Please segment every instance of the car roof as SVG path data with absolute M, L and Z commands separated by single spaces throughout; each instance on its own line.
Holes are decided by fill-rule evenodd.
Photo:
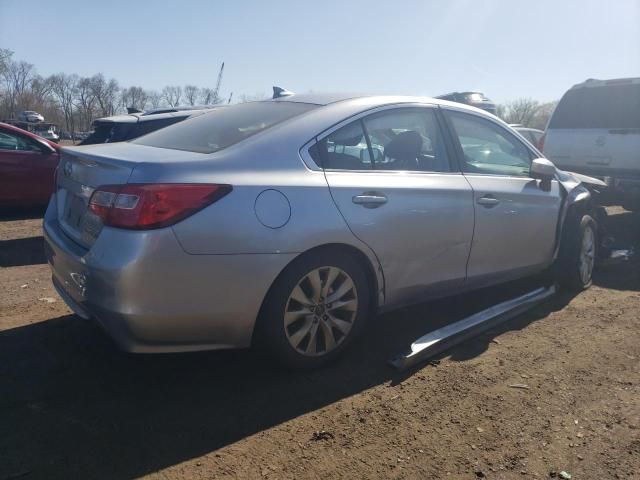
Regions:
M 436 97 L 418 96 L 389 95 L 356 94 L 334 93 L 328 93 L 324 94 L 306 94 L 300 95 L 296 94 L 275 99 L 265 100 L 263 102 L 298 102 L 314 104 L 321 106 L 326 106 L 340 102 L 345 103 L 356 102 L 360 103 L 365 102 L 370 106 L 381 106 L 386 104 L 421 103 L 439 105 L 472 111 L 478 113 L 492 115 L 485 110 L 467 104 L 441 99 Z
M 319 105 L 326 105 L 337 102 L 352 99 L 373 96 L 360 93 L 336 92 L 329 92 L 327 93 L 319 93 L 295 94 L 281 97 L 274 99 L 268 99 L 263 101 L 286 102 L 295 102 Z
M 576 84 L 571 87 L 572 89 L 588 87 L 598 87 L 619 85 L 640 84 L 640 77 L 628 77 L 630 78 L 625 78 L 607 79 L 603 80 L 599 79 L 588 79 L 581 83 Z

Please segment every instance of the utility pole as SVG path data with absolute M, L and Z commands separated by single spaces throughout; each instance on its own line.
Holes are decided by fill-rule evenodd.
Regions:
M 217 80 L 216 86 L 214 91 L 214 95 L 215 103 L 217 103 L 219 98 L 219 92 L 223 75 L 224 67 L 224 62 L 222 62 L 221 68 L 220 68 Z

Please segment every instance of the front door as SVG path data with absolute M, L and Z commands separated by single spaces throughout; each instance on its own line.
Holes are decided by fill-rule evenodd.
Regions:
M 326 178 L 336 205 L 353 233 L 373 250 L 381 263 L 385 280 L 386 303 L 390 305 L 412 301 L 431 291 L 458 285 L 464 282 L 473 229 L 473 210 L 471 189 L 464 176 L 454 171 L 434 107 L 401 108 L 397 107 L 376 112 L 338 128 L 318 142 L 309 152 L 324 166 Z
M 457 111 L 444 110 L 452 127 L 454 139 L 457 143 L 462 171 L 472 186 L 475 212 L 475 229 L 467 273 L 470 282 L 514 276 L 543 268 L 552 262 L 561 205 L 560 184 L 553 179 L 550 191 L 545 191 L 538 182 L 530 176 L 530 166 L 535 154 L 528 147 L 502 125 L 482 117 Z

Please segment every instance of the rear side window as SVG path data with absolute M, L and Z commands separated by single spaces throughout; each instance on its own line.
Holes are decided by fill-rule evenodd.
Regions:
M 555 110 L 549 124 L 549 128 L 556 129 L 583 129 L 596 128 L 615 129 L 640 128 L 640 84 L 626 84 L 624 85 L 609 85 L 598 87 L 586 87 L 569 90 L 562 98 Z
M 213 110 L 208 113 L 189 119 L 156 132 L 151 133 L 132 142 L 137 144 L 161 148 L 181 150 L 203 153 L 211 153 L 224 149 L 274 125 L 318 107 L 316 105 L 296 102 L 276 101 L 266 101 L 264 102 L 251 102 Z
M 309 150 L 312 158 L 326 169 L 351 170 L 372 170 L 439 172 L 449 172 L 450 167 L 444 143 L 434 111 L 429 108 L 400 108 L 376 113 L 346 125 L 323 139 Z
M 94 125 L 94 131 L 84 140 L 79 145 L 86 145 L 119 142 L 129 139 L 130 132 L 134 129 L 136 124 L 127 122 L 120 123 L 114 122 L 96 122 Z

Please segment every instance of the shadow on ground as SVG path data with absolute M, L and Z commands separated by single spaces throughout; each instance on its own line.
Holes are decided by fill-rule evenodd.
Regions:
M 0 207 L 0 221 L 7 221 L 22 220 L 42 218 L 44 215 L 46 208 L 44 207 Z
M 103 332 L 92 322 L 70 315 L 0 333 L 0 458 L 0 478 L 27 472 L 31 478 L 133 478 L 209 453 L 229 444 L 382 383 L 399 384 L 412 373 L 399 373 L 389 367 L 386 362 L 422 334 L 530 287 L 524 283 L 407 308 L 372 321 L 368 334 L 341 362 L 319 371 L 307 373 L 283 371 L 266 361 L 257 352 L 245 351 L 143 356 L 120 353 Z M 492 338 L 507 330 L 520 329 L 566 303 L 566 299 L 540 306 L 534 311 L 448 352 L 454 360 L 464 361 L 485 351 Z
M 35 236 L 33 237 L 23 238 L 8 240 L 0 240 L 0 267 L 13 267 L 17 266 L 43 264 L 47 262 L 44 252 L 44 238 L 41 236 Z
M 371 323 L 366 336 L 338 363 L 322 370 L 307 373 L 283 371 L 265 361 L 257 352 L 243 351 L 144 356 L 121 354 L 95 323 L 71 315 L 0 332 L 0 478 L 134 478 L 208 453 L 289 420 L 381 384 L 398 384 L 413 374 L 412 370 L 400 374 L 386 364 L 390 358 L 406 349 L 412 341 L 424 333 L 538 286 L 538 280 L 531 279 L 462 296 L 426 303 L 384 315 Z M 483 353 L 495 337 L 508 330 L 519 330 L 563 307 L 572 299 L 571 295 L 561 294 L 529 312 L 451 350 L 447 354 L 453 361 L 466 361 Z M 603 286 L 620 276 L 618 288 L 636 288 L 632 277 L 620 275 L 621 265 L 608 267 L 612 272 L 599 274 L 596 283 Z

